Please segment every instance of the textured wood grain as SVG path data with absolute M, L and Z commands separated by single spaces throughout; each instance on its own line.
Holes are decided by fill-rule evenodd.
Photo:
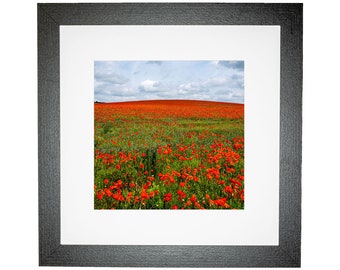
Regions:
M 39 183 L 39 243 L 40 263 L 43 264 L 44 258 L 51 256 L 56 249 L 60 246 L 60 150 L 59 146 L 60 142 L 60 119 L 59 108 L 60 110 L 59 97 L 60 90 L 59 83 L 59 24 L 53 21 L 47 13 L 38 8 L 38 109 L 38 126 L 39 132 L 38 139 L 39 171 L 38 169 Z
M 208 4 L 182 3 L 170 4 L 155 3 L 151 4 L 38 4 L 38 84 L 39 166 L 39 265 L 69 266 L 167 267 L 300 267 L 301 225 L 301 181 L 302 75 L 302 4 Z M 281 25 L 281 33 L 280 156 L 280 236 L 279 246 L 112 246 L 60 245 L 60 111 L 59 96 L 60 92 L 59 71 L 59 25 L 166 25 Z

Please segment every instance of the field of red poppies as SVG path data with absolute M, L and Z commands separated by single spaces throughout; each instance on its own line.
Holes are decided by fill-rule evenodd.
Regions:
M 244 105 L 219 102 L 181 100 L 160 100 L 158 101 L 146 101 L 107 103 L 94 103 L 95 116 L 94 127 L 94 209 L 244 209 Z

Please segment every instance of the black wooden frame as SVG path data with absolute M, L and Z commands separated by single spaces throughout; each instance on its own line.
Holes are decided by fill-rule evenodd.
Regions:
M 301 175 L 302 113 L 302 4 L 272 4 L 180 3 L 129 3 L 101 4 L 38 4 L 38 95 L 39 161 L 39 264 L 43 266 L 96 266 L 131 267 L 299 267 L 301 254 Z M 174 245 L 149 246 L 127 245 L 123 246 L 107 245 L 60 245 L 60 88 L 59 25 L 281 25 L 280 100 L 280 187 L 279 214 L 279 246 L 190 246 Z

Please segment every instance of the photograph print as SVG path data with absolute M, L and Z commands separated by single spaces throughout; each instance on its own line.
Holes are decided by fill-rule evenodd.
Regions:
M 175 210 L 196 209 L 207 209 L 244 210 L 244 173 L 244 61 L 213 60 L 215 61 L 94 61 L 94 209 L 123 210 L 144 209 L 171 209 Z

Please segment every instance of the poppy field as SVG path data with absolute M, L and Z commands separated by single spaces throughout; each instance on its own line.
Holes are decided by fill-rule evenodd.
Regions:
M 94 209 L 244 209 L 244 105 L 232 103 L 184 100 L 152 100 L 148 101 L 139 101 L 108 103 L 94 103 Z

